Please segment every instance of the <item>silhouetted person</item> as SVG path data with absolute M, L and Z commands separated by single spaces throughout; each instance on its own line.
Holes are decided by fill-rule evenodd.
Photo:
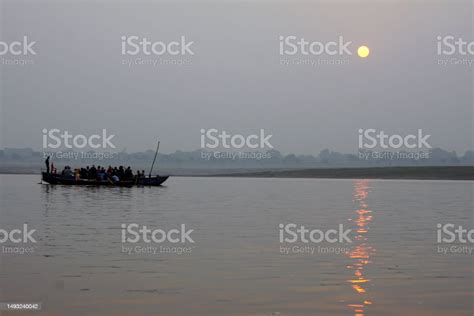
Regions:
M 87 179 L 88 176 L 87 171 L 85 168 L 81 168 L 80 171 L 80 178 L 85 179 Z
M 46 171 L 49 175 L 50 171 L 50 166 L 49 162 L 50 160 L 50 156 L 48 156 L 45 161 L 47 171 Z
M 124 179 L 125 173 L 124 167 L 122 166 L 120 166 L 118 170 L 118 176 L 120 179 Z
M 92 165 L 92 166 L 89 170 L 89 179 L 94 180 L 97 178 L 97 170 L 95 166 L 96 165 Z
M 128 180 L 132 180 L 133 178 L 133 171 L 132 171 L 130 166 L 129 165 L 125 171 L 125 179 Z

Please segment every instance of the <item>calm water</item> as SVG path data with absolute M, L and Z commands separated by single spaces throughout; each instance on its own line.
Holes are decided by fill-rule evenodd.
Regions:
M 1 253 L 0 280 L 0 302 L 42 302 L 42 310 L 33 313 L 11 312 L 12 315 L 312 315 L 395 315 L 461 315 L 472 316 L 474 312 L 474 254 L 437 254 L 436 228 L 438 223 L 451 223 L 473 229 L 473 182 L 433 181 L 207 178 L 170 178 L 163 188 L 100 188 L 39 185 L 39 176 L 0 175 L 1 229 L 21 228 L 24 222 L 34 229 L 37 242 L 18 245 L 34 247 L 32 254 Z M 193 230 L 189 253 L 124 253 L 121 238 L 121 224 L 131 223 L 169 230 L 183 224 Z M 279 243 L 279 227 L 281 223 L 292 223 L 325 230 L 343 225 L 353 230 L 353 243 L 330 244 L 323 242 L 315 253 L 281 253 L 281 246 L 294 246 Z M 348 252 L 334 253 L 336 248 Z

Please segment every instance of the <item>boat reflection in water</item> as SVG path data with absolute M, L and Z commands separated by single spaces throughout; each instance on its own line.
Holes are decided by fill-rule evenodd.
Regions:
M 372 220 L 372 210 L 369 209 L 367 202 L 370 187 L 369 180 L 357 180 L 354 185 L 354 201 L 358 204 L 353 217 L 349 219 L 355 226 L 351 229 L 356 232 L 356 236 L 352 246 L 351 251 L 347 254 L 351 262 L 346 266 L 351 272 L 351 277 L 347 280 L 353 290 L 359 298 L 347 305 L 353 312 L 355 316 L 365 316 L 367 307 L 373 304 L 368 288 L 371 281 L 367 276 L 365 269 L 371 262 L 371 257 L 376 251 L 368 242 L 368 235 L 370 228 L 370 223 Z

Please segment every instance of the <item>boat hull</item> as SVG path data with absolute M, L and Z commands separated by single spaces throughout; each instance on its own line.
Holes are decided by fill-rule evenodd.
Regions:
M 110 180 L 99 181 L 99 180 L 77 179 L 70 177 L 64 177 L 60 175 L 42 172 L 42 181 L 54 185 L 77 185 L 81 186 L 85 185 L 96 186 L 123 186 L 127 187 L 136 186 L 159 186 L 168 179 L 169 176 L 158 176 L 147 178 L 140 178 L 135 180 L 114 182 Z
M 139 178 L 137 182 L 137 185 L 150 186 L 159 186 L 166 181 L 169 177 L 170 176 L 154 176 L 156 177 L 144 178 Z

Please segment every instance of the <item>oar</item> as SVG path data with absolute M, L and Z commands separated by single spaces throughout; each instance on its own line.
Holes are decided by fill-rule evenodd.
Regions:
M 116 185 L 111 179 L 108 175 L 107 178 L 108 182 L 112 184 L 112 185 Z

